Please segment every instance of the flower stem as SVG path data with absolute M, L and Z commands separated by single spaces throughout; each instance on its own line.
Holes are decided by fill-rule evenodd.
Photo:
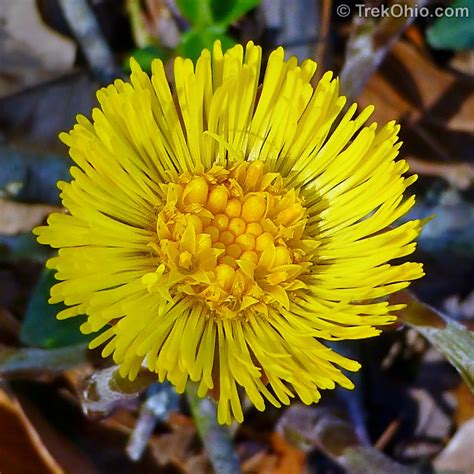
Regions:
M 188 383 L 188 387 L 186 391 L 187 398 L 193 417 L 202 440 L 209 456 L 210 461 L 216 473 L 217 474 L 236 474 L 241 473 L 240 464 L 228 430 L 225 426 L 222 426 L 217 423 L 215 405 L 207 398 L 200 399 L 197 394 L 197 389 L 195 385 Z

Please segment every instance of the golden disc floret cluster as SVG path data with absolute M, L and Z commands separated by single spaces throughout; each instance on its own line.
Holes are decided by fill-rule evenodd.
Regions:
M 259 160 L 249 163 L 242 163 L 229 170 L 217 165 L 203 175 L 185 174 L 179 178 L 178 183 L 165 185 L 166 201 L 157 218 L 157 242 L 150 244 L 162 263 L 155 272 L 145 275 L 142 279 L 150 291 L 161 292 L 167 299 L 180 293 L 194 296 L 198 302 L 205 301 L 214 319 L 229 318 L 246 318 L 251 314 L 268 314 L 268 305 L 289 307 L 289 291 L 306 286 L 298 278 L 311 264 L 311 255 L 307 253 L 304 235 L 306 216 L 304 204 L 294 190 L 286 191 L 283 186 L 283 179 L 279 173 L 266 173 L 264 163 Z

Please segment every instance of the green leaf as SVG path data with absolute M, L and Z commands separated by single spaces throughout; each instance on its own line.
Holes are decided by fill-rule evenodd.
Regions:
M 36 287 L 27 308 L 25 318 L 20 333 L 20 339 L 23 344 L 45 348 L 54 348 L 67 346 L 75 344 L 88 342 L 92 337 L 91 335 L 85 335 L 81 333 L 79 327 L 85 320 L 85 316 L 80 316 L 65 320 L 59 322 L 56 318 L 57 313 L 66 307 L 62 304 L 49 304 L 48 301 L 51 287 L 57 282 L 53 275 L 53 271 L 49 270 L 44 270 Z
M 212 25 L 213 21 L 209 0 L 177 0 L 177 6 L 180 11 L 185 18 L 193 25 L 197 27 L 204 27 Z
M 427 38 L 428 42 L 433 48 L 442 49 L 462 50 L 474 48 L 474 0 L 457 0 L 452 3 L 445 10 L 447 14 L 437 20 L 427 31 Z
M 456 321 L 443 315 L 433 308 L 419 301 L 408 292 L 400 292 L 390 299 L 392 305 L 401 302 L 407 304 L 406 308 L 399 311 L 400 320 L 404 323 L 410 326 L 423 335 L 435 347 L 440 351 L 457 370 L 463 378 L 474 394 L 474 333 Z
M 164 61 L 168 58 L 169 52 L 162 48 L 154 46 L 149 46 L 134 50 L 130 55 L 125 61 L 123 67 L 124 71 L 129 75 L 131 71 L 129 63 L 131 56 L 135 59 L 143 70 L 148 73 L 151 73 L 151 64 L 154 59 L 160 59 Z
M 261 0 L 230 0 L 226 1 L 218 0 L 210 0 L 211 13 L 215 23 L 222 26 L 226 26 L 230 25 L 242 17 L 248 12 L 260 4 Z
M 68 369 L 82 365 L 87 363 L 88 359 L 87 357 L 89 352 L 86 344 L 78 344 L 65 347 L 52 349 L 24 348 L 13 348 L 0 345 L 0 377 L 24 377 L 29 378 L 35 375 L 49 374 L 53 375 Z
M 260 4 L 261 0 L 229 0 L 225 1 L 219 0 L 177 0 L 177 5 L 180 11 L 187 20 L 197 29 L 215 26 L 227 27 L 246 14 L 246 13 Z
M 213 45 L 216 40 L 220 40 L 222 43 L 223 52 L 224 51 L 233 46 L 235 42 L 231 37 L 226 34 L 223 28 L 219 27 L 212 27 L 198 30 L 192 29 L 183 34 L 181 38 L 181 43 L 179 47 L 179 53 L 183 56 L 196 61 L 201 54 L 202 50 L 206 48 L 212 50 Z

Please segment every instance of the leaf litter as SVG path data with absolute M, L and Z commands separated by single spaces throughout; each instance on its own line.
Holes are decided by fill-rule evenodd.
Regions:
M 251 38 L 270 49 L 277 39 L 298 53 L 323 55 L 326 66 L 343 72 L 348 52 L 374 45 L 381 54 L 371 58 L 371 70 L 351 54 L 353 73 L 364 73 L 357 98 L 360 105 L 376 104 L 375 121 L 397 120 L 402 124 L 403 156 L 420 176 L 416 189 L 418 202 L 409 218 L 433 216 L 419 241 L 418 258 L 425 263 L 427 276 L 412 288 L 417 297 L 405 296 L 409 304 L 398 322 L 377 339 L 348 347 L 363 364 L 355 392 L 327 394 L 325 403 L 308 407 L 295 403 L 286 410 L 267 410 L 264 414 L 248 409 L 245 424 L 232 427 L 220 449 L 236 453 L 243 473 L 353 472 L 379 473 L 420 472 L 427 466 L 435 472 L 458 470 L 468 474 L 473 468 L 471 441 L 474 416 L 473 382 L 472 285 L 474 278 L 473 174 L 474 160 L 474 97 L 472 51 L 439 50 L 432 48 L 426 30 L 434 23 L 426 20 L 395 21 L 365 20 L 337 17 L 334 1 L 320 0 L 309 14 L 284 17 L 276 2 L 234 1 L 228 13 L 231 23 L 209 35 L 207 24 L 191 31 L 203 43 L 215 34 L 241 42 Z M 5 39 L 0 70 L 0 375 L 0 473 L 40 472 L 136 473 L 143 472 L 213 472 L 213 453 L 191 405 L 182 398 L 170 411 L 161 400 L 155 408 L 167 414 L 146 425 L 155 385 L 145 376 L 132 385 L 116 379 L 114 364 L 86 351 L 84 343 L 69 338 L 77 328 L 56 332 L 55 325 L 41 333 L 41 323 L 54 324 L 46 304 L 48 284 L 37 284 L 46 255 L 38 251 L 28 232 L 57 208 L 55 182 L 67 176 L 68 161 L 56 133 L 71 127 L 76 113 L 87 112 L 95 103 L 94 92 L 100 79 L 91 56 L 76 54 L 85 45 L 79 36 L 72 40 L 64 18 L 51 2 L 24 1 L 9 4 L 0 34 Z M 170 59 L 190 35 L 189 2 L 140 1 L 91 2 L 87 14 L 95 16 L 104 35 L 98 40 L 109 44 L 116 65 L 137 50 L 147 62 L 154 53 Z M 137 448 L 126 450 L 141 422 L 148 427 Z M 315 30 L 327 32 L 324 38 L 309 34 Z M 298 0 L 300 11 L 305 12 L 305 0 Z M 120 25 L 121 35 L 110 36 Z M 137 451 L 140 459 L 130 461 Z

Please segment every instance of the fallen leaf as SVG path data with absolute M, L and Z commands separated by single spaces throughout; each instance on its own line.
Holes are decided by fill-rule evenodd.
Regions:
M 455 411 L 455 421 L 458 426 L 468 420 L 472 418 L 474 419 L 474 396 L 470 390 L 466 383 L 462 382 L 451 392 L 457 403 Z
M 213 474 L 213 470 L 205 453 L 197 455 L 193 455 L 188 458 L 186 462 L 184 472 L 188 473 L 199 474 Z
M 150 385 L 156 381 L 156 376 L 148 371 L 140 371 L 134 381 L 129 380 L 121 377 L 116 366 L 97 371 L 89 378 L 84 388 L 81 398 L 82 407 L 85 414 L 92 415 L 105 416 L 115 409 L 126 404 L 136 398 Z
M 54 425 L 54 420 L 49 421 L 43 414 L 33 400 L 28 397 L 26 393 L 20 393 L 17 396 L 22 409 L 28 420 L 34 428 L 43 444 L 51 454 L 54 459 L 66 474 L 100 474 L 96 467 L 92 463 L 88 455 L 67 436 Z
M 448 314 L 454 315 L 457 319 L 461 319 L 470 329 L 474 329 L 474 290 L 462 299 L 458 294 L 453 295 L 445 300 L 444 305 L 443 305 Z
M 452 420 L 451 413 L 446 409 L 450 406 L 449 397 L 445 396 L 440 397 L 439 393 L 435 395 L 422 388 L 411 388 L 408 392 L 411 399 L 417 404 L 417 424 L 414 435 L 419 437 L 423 437 L 435 440 L 440 440 L 449 435 L 452 428 Z M 437 397 L 443 398 L 441 404 Z
M 76 58 L 76 46 L 73 41 L 60 35 L 46 26 L 38 13 L 35 0 L 23 0 L 15 2 L 2 2 L 0 13 L 0 55 L 2 59 L 0 63 L 0 97 L 10 95 L 23 89 L 58 76 L 71 69 Z
M 26 204 L 8 200 L 0 199 L 0 235 L 15 235 L 31 231 L 32 228 L 42 223 L 47 216 L 52 212 L 62 212 L 62 208 L 41 204 Z
M 441 69 L 419 50 L 411 44 L 401 40 L 396 44 L 378 72 L 372 76 L 360 97 L 360 105 L 365 106 L 373 103 L 376 107 L 373 117 L 377 121 L 382 123 L 395 119 L 413 122 L 421 120 L 425 123 L 440 126 L 460 132 L 472 132 L 474 128 L 474 86 L 470 79 L 450 71 Z
M 413 157 L 408 157 L 411 172 L 427 176 L 437 176 L 445 178 L 451 185 L 458 189 L 463 190 L 468 190 L 474 181 L 474 164 L 470 163 L 440 163 L 424 160 L 420 160 Z
M 379 451 L 372 447 L 359 446 L 352 448 L 348 448 L 339 460 L 340 465 L 344 467 L 347 473 L 354 474 L 417 474 L 419 471 L 415 468 L 410 467 L 396 463 Z
M 351 474 L 365 474 L 369 472 L 373 474 L 404 474 L 413 473 L 411 469 L 396 463 L 372 446 L 364 446 L 359 439 L 355 428 L 350 422 L 342 418 L 336 413 L 327 408 L 303 406 L 295 404 L 290 407 L 281 418 L 278 424 L 277 430 L 287 441 L 304 450 L 308 449 L 312 446 L 316 446 L 321 452 L 344 468 Z
M 149 447 L 139 461 L 133 463 L 127 456 L 125 450 L 126 443 L 136 419 L 132 411 L 119 409 L 114 414 L 107 418 L 99 421 L 84 417 L 79 412 L 73 419 L 68 427 L 68 435 L 79 440 L 81 446 L 102 474 L 110 473 L 119 474 L 134 474 L 172 472 L 177 470 L 161 470 Z M 79 474 L 89 474 L 89 471 L 85 470 Z
M 254 454 L 244 461 L 243 461 L 241 466 L 243 474 L 254 474 L 258 473 L 262 474 L 265 472 L 271 472 L 276 466 L 278 462 L 278 455 L 272 454 L 267 450 L 260 450 Z
M 57 463 L 43 443 L 37 432 L 26 416 L 21 406 L 15 396 L 11 393 L 7 393 L 4 386 L 0 386 L 0 472 L 7 474 L 61 474 L 64 472 L 60 465 Z
M 474 392 L 474 333 L 456 321 L 445 316 L 433 308 L 419 301 L 410 293 L 405 290 L 394 295 L 390 299 L 390 304 L 396 304 L 403 303 L 407 306 L 398 312 L 399 319 L 420 333 L 437 349 L 442 353 L 461 375 L 466 382 L 470 389 Z
M 150 449 L 153 456 L 157 461 L 158 465 L 163 467 L 169 464 L 174 465 L 175 467 L 183 469 L 187 462 L 193 449 L 193 445 L 196 440 L 196 431 L 194 427 L 186 426 L 175 426 L 171 433 L 162 434 L 157 437 L 153 437 L 150 441 Z
M 390 50 L 396 43 L 403 32 L 415 19 L 415 15 L 383 15 L 381 19 L 377 19 L 369 15 L 354 15 L 352 32 L 346 46 L 344 63 L 340 73 L 341 91 L 351 102 L 358 98 L 365 85 L 377 70 Z M 411 7 L 416 5 L 416 0 L 405 0 L 406 6 Z M 426 3 L 426 0 L 419 0 L 418 3 L 422 5 Z
M 9 146 L 0 146 L 0 167 L 1 171 L 0 178 L 0 198 L 26 202 L 35 202 L 56 205 L 60 202 L 58 190 L 56 186 L 56 182 L 66 180 L 70 177 L 69 172 L 70 162 L 65 156 L 27 151 Z M 0 105 L 0 115 L 5 111 Z M 57 137 L 53 137 L 56 142 Z
M 176 412 L 171 413 L 167 424 L 170 430 L 169 432 L 152 435 L 148 442 L 147 448 L 144 454 L 138 462 L 141 463 L 153 460 L 158 467 L 158 472 L 162 470 L 168 472 L 166 468 L 173 467 L 172 472 L 193 472 L 193 474 L 200 474 L 201 472 L 212 473 L 210 466 L 202 450 L 197 450 L 197 435 L 195 426 L 192 419 Z M 101 426 L 120 434 L 129 437 L 137 423 L 137 419 L 132 414 L 130 410 L 118 408 L 114 414 L 100 422 Z M 203 467 L 204 463 L 207 470 L 195 471 L 194 468 L 199 469 Z
M 272 434 L 271 439 L 273 448 L 279 456 L 279 461 L 276 467 L 272 472 L 274 474 L 285 474 L 290 473 L 295 474 L 302 473 L 306 458 L 305 452 L 288 443 L 279 433 L 276 432 Z
M 469 51 L 465 51 L 459 52 L 451 59 L 450 64 L 453 68 L 461 72 L 469 75 L 474 76 L 474 49 Z
M 266 454 L 266 456 L 261 459 L 259 467 L 255 471 L 249 471 L 253 474 L 272 474 L 276 468 L 279 458 L 277 454 Z
M 470 176 L 463 179 L 458 172 L 466 162 L 472 162 L 474 145 L 474 81 L 466 75 L 458 73 L 454 70 L 442 69 L 418 48 L 406 41 L 398 41 L 382 64 L 378 72 L 372 76 L 359 98 L 359 104 L 364 107 L 370 104 L 375 105 L 375 111 L 372 117 L 377 122 L 382 124 L 395 119 L 402 125 L 401 136 L 404 142 L 402 151 L 407 157 L 430 162 L 452 163 L 458 166 L 453 169 L 444 170 L 454 184 L 461 182 L 461 188 L 472 182 L 472 169 L 467 170 Z M 438 173 L 442 170 L 431 168 L 429 174 Z
M 64 76 L 56 80 L 27 89 L 18 94 L 0 99 L 0 128 L 6 139 L 7 143 L 14 144 L 37 151 L 54 153 L 66 155 L 66 147 L 58 140 L 58 134 L 73 127 L 76 120 L 76 115 L 81 113 L 90 116 L 91 108 L 97 104 L 95 96 L 98 86 L 85 72 L 76 72 Z M 37 174 L 41 174 L 41 169 L 32 168 Z M 52 188 L 57 196 L 57 189 Z M 65 160 L 67 167 L 71 164 Z M 43 178 L 48 179 L 48 174 Z
M 15 279 L 15 276 L 11 270 L 9 269 L 0 268 L 0 288 L 2 289 L 0 293 L 0 307 L 13 308 L 15 304 L 18 299 L 21 292 L 21 286 L 19 282 Z M 0 328 L 4 325 L 0 323 Z M 0 315 L 2 310 L 0 309 Z
M 464 423 L 457 431 L 443 451 L 436 457 L 433 463 L 434 467 L 439 470 L 448 470 L 451 472 L 455 472 L 470 473 L 474 472 L 474 453 L 473 449 L 474 431 L 474 417 Z

